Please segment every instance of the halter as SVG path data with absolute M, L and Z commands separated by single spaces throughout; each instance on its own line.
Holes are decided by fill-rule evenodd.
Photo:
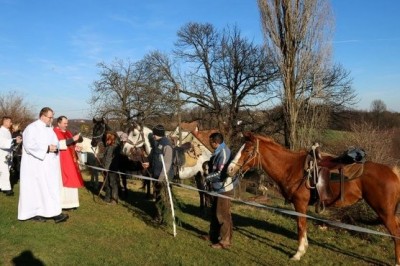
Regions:
M 101 138 L 104 134 L 106 130 L 106 125 L 107 124 L 103 123 L 103 128 L 102 132 L 98 135 L 92 137 L 92 139 L 94 139 Z
M 139 133 L 139 135 L 135 143 L 133 143 L 133 145 L 136 149 L 138 145 L 142 143 L 145 143 L 145 139 L 143 129 L 139 124 L 138 127 L 139 125 L 139 129 L 137 129 Z M 135 130 L 134 128 L 133 132 Z
M 243 166 L 249 163 L 253 160 L 254 160 L 254 162 L 253 164 L 249 169 L 252 167 L 256 166 L 256 161 L 258 162 L 257 167 L 257 169 L 261 169 L 261 164 L 259 148 L 259 139 L 257 139 L 256 144 L 246 161 L 244 161 L 244 163 L 240 165 L 236 163 L 235 164 L 239 166 L 239 171 L 238 169 L 239 175 L 244 176 L 244 175 L 248 170 L 244 172 L 242 170 Z
M 145 155 L 142 154 L 141 157 L 142 161 L 144 161 L 144 158 L 142 157 L 148 157 L 149 155 L 146 151 L 146 144 L 147 146 L 146 139 L 144 133 L 144 126 L 142 126 L 138 124 L 137 127 L 139 128 L 135 128 L 131 131 L 133 131 L 136 129 L 138 130 L 139 134 L 139 135 L 135 143 L 129 143 L 134 147 L 130 150 L 135 149 L 142 149 Z M 139 145 L 143 143 L 143 145 L 139 146 Z

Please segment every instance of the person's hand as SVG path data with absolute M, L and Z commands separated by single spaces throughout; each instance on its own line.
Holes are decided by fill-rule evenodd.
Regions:
M 53 153 L 58 152 L 58 148 L 57 145 L 50 144 L 48 150 Z
M 143 168 L 145 169 L 149 168 L 149 162 L 143 162 L 142 165 Z
M 77 142 L 78 141 L 80 137 L 80 133 L 79 133 L 73 136 L 74 143 L 75 142 Z
M 77 145 L 75 147 L 75 151 L 80 152 L 82 149 L 82 147 Z

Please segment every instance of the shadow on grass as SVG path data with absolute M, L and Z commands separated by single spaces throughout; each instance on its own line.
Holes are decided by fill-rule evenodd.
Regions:
M 23 266 L 27 265 L 34 266 L 43 266 L 45 265 L 40 259 L 36 258 L 30 250 L 26 250 L 22 252 L 18 255 L 19 256 L 13 258 L 12 261 L 12 262 L 14 266 Z
M 279 235 L 287 238 L 287 241 L 295 241 L 297 244 L 297 232 L 288 229 L 282 226 L 263 220 L 257 219 L 234 213 L 233 212 L 232 217 L 234 228 L 234 233 L 237 232 L 250 239 L 258 242 L 280 252 L 288 255 L 288 259 L 295 254 L 296 250 L 293 250 L 293 254 L 288 254 L 288 250 L 292 249 L 291 246 L 281 243 L 277 243 L 276 239 L 274 239 L 273 235 Z M 331 244 L 314 240 L 310 237 L 308 238 L 310 247 L 316 246 L 351 257 L 366 263 L 376 265 L 388 265 L 384 262 L 374 258 L 368 254 L 359 254 L 350 250 L 339 247 L 335 244 Z M 193 215 L 198 216 L 198 207 L 188 204 L 181 206 L 181 210 L 186 213 Z M 182 223 L 182 227 L 196 235 L 207 234 L 207 232 L 202 231 L 194 227 L 188 223 Z M 255 234 L 248 228 L 254 228 L 267 231 L 269 233 L 263 236 Z M 275 213 L 275 214 L 287 219 L 286 215 Z M 293 223 L 297 223 L 295 219 L 291 218 Z M 206 220 L 203 216 L 202 218 Z
M 148 199 L 145 192 L 143 191 L 136 191 L 128 190 L 125 194 L 124 198 L 123 199 L 123 206 L 127 207 L 131 212 L 133 216 L 137 217 L 145 221 L 153 220 L 152 219 L 152 217 L 154 217 L 156 213 L 155 203 L 152 199 Z
M 128 189 L 128 190 L 119 193 L 119 205 L 127 208 L 130 213 L 135 217 L 143 221 L 147 224 L 155 227 L 159 227 L 159 224 L 153 220 L 154 215 L 155 217 L 156 211 L 155 204 L 153 200 L 146 198 L 146 194 L 144 190 L 135 191 L 135 190 Z M 104 187 L 102 192 L 99 193 L 102 187 L 103 182 L 99 182 L 97 186 L 93 186 L 93 184 L 89 181 L 84 181 L 85 187 L 91 194 L 93 201 L 97 203 L 104 204 L 108 204 L 103 201 Z
M 297 244 L 297 232 L 294 230 L 289 230 L 283 226 L 260 219 L 251 218 L 237 213 L 233 213 L 232 217 L 234 228 L 234 232 L 241 234 L 246 237 L 263 245 L 268 246 L 275 250 L 288 256 L 288 259 L 295 254 L 296 250 L 293 250 L 293 245 L 288 241 L 293 241 Z M 129 189 L 126 194 L 126 197 L 120 201 L 120 204 L 128 209 L 133 216 L 143 221 L 150 226 L 158 227 L 159 225 L 153 222 L 152 218 L 156 212 L 154 201 L 146 198 L 146 194 L 144 190 L 137 191 Z M 368 264 L 379 265 L 387 265 L 387 263 L 374 258 L 368 254 L 361 254 L 342 248 L 336 244 L 332 244 L 315 240 L 309 237 L 310 248 L 316 246 L 354 258 Z M 200 218 L 207 222 L 209 221 L 209 215 L 204 215 L 199 206 L 183 202 L 179 199 L 175 197 L 175 207 L 184 213 Z M 189 233 L 197 237 L 208 233 L 194 226 L 188 221 L 181 220 L 177 216 L 177 225 L 184 229 Z M 261 230 L 267 231 L 268 235 L 257 235 L 249 229 L 254 228 Z M 286 238 L 288 242 L 282 243 L 277 242 L 273 235 L 279 235 Z M 96 198 L 99 192 L 90 187 L 90 182 L 85 182 L 86 188 L 93 193 Z M 286 215 L 278 213 L 273 213 L 286 219 L 290 218 L 293 223 L 297 223 L 295 219 Z M 308 220 L 308 223 L 313 222 Z M 314 231 L 313 234 L 318 233 Z

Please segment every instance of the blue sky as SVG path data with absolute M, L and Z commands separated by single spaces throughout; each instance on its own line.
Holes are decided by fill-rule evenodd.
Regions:
M 51 106 L 58 115 L 66 115 L 70 118 L 88 118 L 90 91 L 91 84 L 99 77 L 97 63 L 101 62 L 110 63 L 116 58 L 137 61 L 150 51 L 157 49 L 164 52 L 170 52 L 176 39 L 176 33 L 186 22 L 208 22 L 220 29 L 227 25 L 237 24 L 244 35 L 258 43 L 262 43 L 262 36 L 256 0 L 70 0 L 0 0 L 0 92 L 17 91 L 33 106 L 36 113 L 44 106 Z M 351 72 L 354 87 L 361 102 L 354 108 L 368 110 L 372 101 L 376 99 L 383 100 L 391 111 L 400 112 L 400 21 L 397 14 L 400 9 L 400 0 L 367 1 L 363 0 L 333 0 L 332 4 L 336 25 L 333 47 L 333 60 Z

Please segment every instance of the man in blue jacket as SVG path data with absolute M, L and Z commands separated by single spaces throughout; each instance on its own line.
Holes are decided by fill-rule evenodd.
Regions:
M 223 135 L 220 133 L 214 133 L 210 135 L 209 140 L 210 144 L 215 150 L 210 160 L 210 173 L 206 178 L 210 183 L 212 190 L 222 195 L 231 197 L 233 194 L 233 187 L 231 179 L 226 177 L 226 168 L 230 162 L 231 152 L 224 141 Z M 209 238 L 212 243 L 211 247 L 219 249 L 224 248 L 229 248 L 231 244 L 233 225 L 231 215 L 231 200 L 226 198 L 214 196 L 212 197 L 211 212 L 211 216 Z

